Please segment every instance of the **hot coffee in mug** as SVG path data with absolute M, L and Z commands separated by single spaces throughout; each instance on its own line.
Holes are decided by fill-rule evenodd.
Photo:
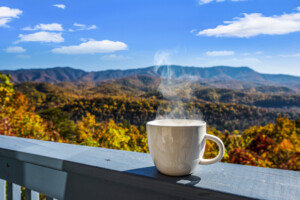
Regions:
M 155 165 L 160 172 L 167 175 L 176 176 L 180 176 L 187 175 L 193 172 L 199 164 L 212 164 L 221 160 L 224 154 L 225 150 L 223 142 L 217 137 L 206 133 L 206 122 L 198 120 L 174 119 L 166 119 L 162 120 L 158 120 L 147 122 L 147 134 L 150 153 Z M 206 140 L 211 140 L 218 144 L 219 150 L 218 155 L 212 159 L 203 159 L 203 155 L 205 150 L 205 144 Z

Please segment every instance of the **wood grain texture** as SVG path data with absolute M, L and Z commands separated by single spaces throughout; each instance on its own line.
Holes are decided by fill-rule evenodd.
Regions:
M 223 163 L 218 163 L 211 165 L 200 165 L 192 175 L 183 177 L 171 177 L 160 174 L 156 169 L 149 154 L 131 152 L 67 144 L 3 136 L 0 136 L 0 155 L 12 159 L 25 163 L 30 163 L 37 166 L 66 172 L 67 178 L 65 185 L 64 195 L 65 199 L 79 199 L 85 195 L 89 195 L 95 197 L 100 194 L 104 197 L 116 199 L 120 199 L 125 196 L 137 199 L 147 195 L 155 199 L 238 199 L 243 198 L 266 199 L 297 199 L 300 195 L 300 172 L 286 170 L 272 169 Z

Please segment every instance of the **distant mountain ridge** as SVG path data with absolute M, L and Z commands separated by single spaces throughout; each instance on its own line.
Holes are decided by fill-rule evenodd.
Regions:
M 159 77 L 172 77 L 177 78 L 184 77 L 188 78 L 192 76 L 195 77 L 201 81 L 212 82 L 224 82 L 232 84 L 243 82 L 244 83 L 254 83 L 262 85 L 268 85 L 285 86 L 296 89 L 300 88 L 300 77 L 280 74 L 275 75 L 271 74 L 265 74 L 259 73 L 248 67 L 232 67 L 226 66 L 204 67 L 187 67 L 175 65 L 168 66 L 159 66 L 161 67 L 152 66 L 144 68 L 121 70 L 111 70 L 88 72 L 82 70 L 69 67 L 59 67 L 43 69 L 30 69 L 8 70 L 0 70 L 1 73 L 10 74 L 14 83 L 18 83 L 30 81 L 37 82 L 59 83 L 62 82 L 100 82 L 110 80 L 118 79 L 131 76 L 141 75 L 145 75 Z
M 0 72 L 5 74 L 9 74 L 11 75 L 11 79 L 14 83 L 29 82 L 27 81 L 40 82 L 56 83 L 63 82 L 72 82 L 77 80 L 88 73 L 82 70 L 69 67 L 54 67 L 56 68 L 36 69 L 29 69 L 7 70 L 0 70 Z

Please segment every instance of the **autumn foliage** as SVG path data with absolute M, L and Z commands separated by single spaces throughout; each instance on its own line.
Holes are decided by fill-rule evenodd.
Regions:
M 134 126 L 123 123 L 117 124 L 112 120 L 110 120 L 107 122 L 97 123 L 94 116 L 89 113 L 82 119 L 83 120 L 78 122 L 76 126 L 75 137 L 75 142 L 85 145 L 100 147 L 123 150 L 143 152 L 148 152 L 147 140 L 146 135 L 140 134 L 139 130 Z
M 15 90 L 14 86 L 10 82 L 10 76 L 0 74 L 0 135 L 6 135 L 61 142 L 107 148 L 141 152 L 148 153 L 147 137 L 144 125 L 133 125 L 128 122 L 136 120 L 143 123 L 148 120 L 148 117 L 153 118 L 156 110 L 158 106 L 156 101 L 144 99 L 140 101 L 134 101 L 129 98 L 124 99 L 120 98 L 106 98 L 102 100 L 90 101 L 92 100 L 74 100 L 62 109 L 57 108 L 52 103 L 42 109 L 41 105 Z M 226 150 L 223 162 L 233 163 L 257 166 L 295 170 L 300 170 L 300 119 L 296 120 L 292 120 L 286 117 L 278 117 L 275 123 L 265 123 L 265 126 L 249 126 L 244 130 L 236 130 L 233 128 L 230 132 L 226 130 L 221 131 L 216 129 L 222 122 L 216 126 L 208 127 L 208 133 L 218 136 L 223 140 Z M 236 112 L 245 113 L 242 115 L 246 120 L 248 113 L 254 111 L 243 105 L 236 106 L 221 104 L 211 104 L 207 106 L 213 107 L 214 111 L 218 110 L 219 115 L 225 116 L 229 113 Z M 218 152 L 216 144 L 208 141 L 206 145 L 205 157 L 207 158 L 216 156 Z M 207 112 L 208 117 L 211 108 L 207 108 L 200 103 L 195 105 Z M 75 114 L 82 117 L 72 118 L 68 113 Z M 187 104 L 187 110 L 191 109 L 189 104 Z M 39 109 L 36 109 L 35 105 L 39 105 Z M 169 110 L 167 104 L 165 110 Z M 132 118 L 132 120 L 125 120 L 128 118 Z M 53 95 L 50 99 L 56 98 Z M 238 118 L 235 123 L 238 124 Z M 238 112 L 236 108 L 240 109 Z M 244 123 L 242 127 L 246 126 Z
M 287 118 L 277 118 L 275 125 L 271 123 L 265 126 L 254 126 L 247 129 L 240 134 L 237 135 L 228 133 L 224 134 L 219 131 L 213 130 L 208 131 L 208 133 L 216 135 L 223 140 L 226 148 L 226 154 L 223 160 L 225 162 L 265 167 L 277 168 L 295 170 L 300 170 L 300 156 L 299 158 L 300 150 L 300 127 L 296 125 L 296 122 Z M 207 151 L 210 152 L 208 156 L 214 155 L 218 154 L 216 150 L 217 146 L 215 144 L 207 142 Z

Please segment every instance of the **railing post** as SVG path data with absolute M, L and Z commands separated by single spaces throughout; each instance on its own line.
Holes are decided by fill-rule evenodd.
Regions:
M 8 182 L 7 185 L 7 200 L 21 200 L 21 187 L 18 185 L 14 184 L 10 182 Z
M 28 189 L 26 189 L 25 192 L 25 200 L 39 200 L 39 193 Z
M 0 200 L 6 200 L 6 181 L 1 179 L 0 180 Z

